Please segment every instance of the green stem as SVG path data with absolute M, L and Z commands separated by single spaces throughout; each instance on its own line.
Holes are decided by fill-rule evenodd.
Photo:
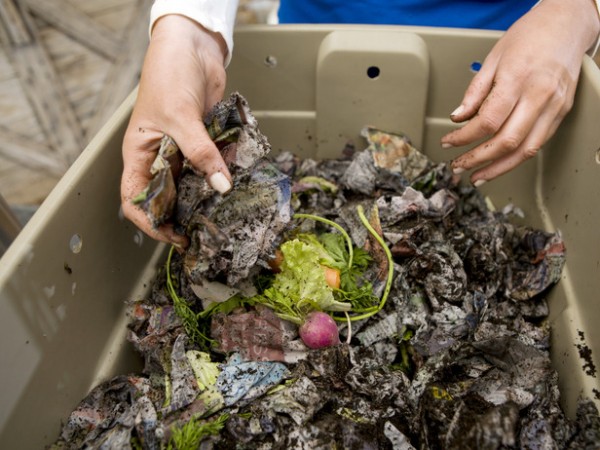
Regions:
M 174 305 L 182 303 L 181 298 L 177 294 L 172 282 L 171 273 L 171 269 L 170 271 L 172 257 L 175 247 L 172 245 L 169 251 L 167 260 L 166 265 L 167 289 L 170 296 L 173 301 Z
M 369 232 L 377 241 L 381 246 L 386 254 L 388 261 L 388 275 L 385 288 L 378 306 L 376 307 L 366 309 L 365 313 L 354 316 L 352 316 L 350 320 L 355 321 L 367 318 L 377 313 L 384 307 L 392 285 L 394 269 L 392 256 L 391 252 L 383 239 L 371 225 L 366 217 L 362 206 L 358 204 L 357 212 L 362 223 Z M 333 316 L 334 319 L 338 321 L 344 321 L 348 319 L 345 317 Z
M 308 219 L 321 222 L 331 226 L 335 228 L 340 232 L 347 242 L 349 258 L 348 264 L 348 268 L 352 268 L 353 258 L 353 244 L 351 239 L 345 229 L 335 222 L 325 218 L 318 216 L 310 214 L 297 213 L 292 216 L 296 219 Z

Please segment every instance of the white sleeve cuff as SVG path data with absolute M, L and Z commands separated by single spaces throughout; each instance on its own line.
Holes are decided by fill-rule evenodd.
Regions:
M 155 0 L 151 10 L 150 27 L 150 34 L 156 21 L 161 17 L 172 14 L 176 14 L 184 16 L 195 21 L 208 30 L 214 32 L 221 34 L 226 43 L 228 52 L 225 61 L 225 67 L 231 62 L 233 47 L 233 32 L 238 4 L 238 0 Z

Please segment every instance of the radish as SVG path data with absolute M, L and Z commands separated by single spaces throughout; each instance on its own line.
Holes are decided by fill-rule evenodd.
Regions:
M 326 313 L 319 311 L 314 311 L 307 314 L 306 319 L 299 329 L 299 334 L 305 345 L 312 349 L 317 349 L 340 344 L 338 328 L 334 320 Z

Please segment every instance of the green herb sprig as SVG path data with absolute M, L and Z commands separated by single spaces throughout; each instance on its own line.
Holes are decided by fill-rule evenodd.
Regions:
M 216 342 L 210 338 L 200 329 L 200 323 L 201 313 L 195 313 L 191 308 L 187 302 L 178 295 L 173 280 L 171 272 L 171 264 L 172 256 L 175 248 L 173 245 L 169 252 L 166 264 L 166 279 L 167 290 L 172 301 L 177 316 L 181 319 L 185 332 L 191 340 L 202 349 L 208 351 Z
M 217 435 L 223 428 L 230 415 L 226 413 L 219 416 L 216 420 L 204 423 L 200 423 L 198 419 L 194 418 L 190 419 L 186 424 L 181 427 L 176 427 L 172 430 L 172 434 L 166 449 L 169 450 L 197 450 L 202 440 L 207 437 L 213 435 Z

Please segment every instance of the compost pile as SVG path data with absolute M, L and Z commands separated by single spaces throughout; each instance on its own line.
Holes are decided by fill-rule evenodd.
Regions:
M 169 169 L 180 156 L 174 141 L 165 138 L 153 170 L 155 179 L 138 200 L 156 225 L 170 220 L 191 242 L 182 253 L 172 250 L 147 299 L 132 301 L 129 338 L 146 362 L 142 374 L 119 376 L 95 388 L 70 416 L 54 448 L 109 448 L 184 449 L 206 448 L 315 449 L 422 449 L 599 448 L 600 420 L 593 402 L 580 400 L 575 421 L 568 420 L 560 408 L 556 374 L 550 363 L 547 290 L 559 280 L 566 252 L 560 235 L 516 225 L 519 209 L 509 206 L 498 212 L 474 187 L 461 185 L 445 163 L 435 164 L 414 148 L 406 137 L 365 127 L 366 149 L 345 148 L 337 160 L 302 160 L 287 152 L 273 157 L 243 97 L 235 94 L 217 106 L 204 122 L 233 174 L 234 187 L 228 195 L 219 195 L 186 163 L 176 180 Z

